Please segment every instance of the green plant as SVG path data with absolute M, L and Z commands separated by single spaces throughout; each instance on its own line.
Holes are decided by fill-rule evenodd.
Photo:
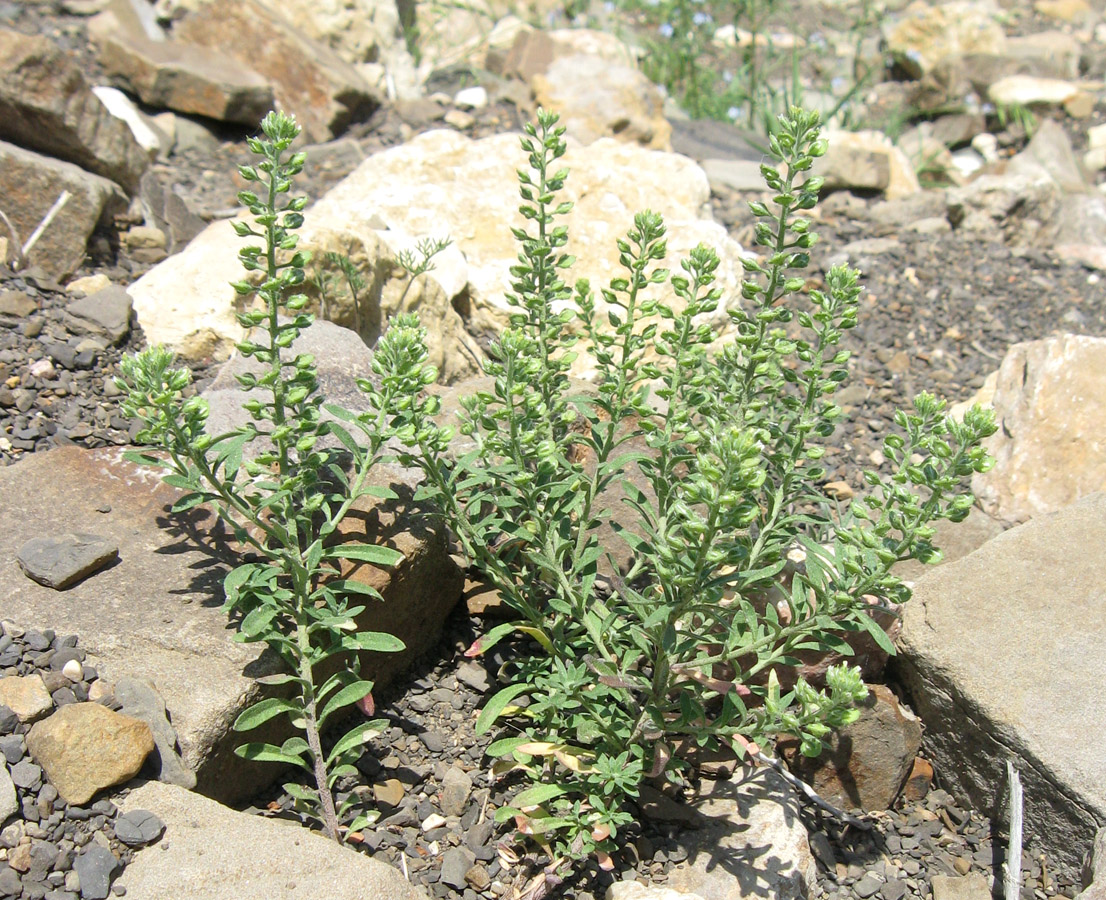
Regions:
M 388 383 L 379 389 L 364 381 L 370 411 L 357 415 L 331 405 L 324 408 L 343 422 L 323 421 L 314 360 L 310 354 L 286 352 L 314 318 L 301 312 L 308 300 L 296 290 L 303 283 L 306 254 L 295 250 L 306 198 L 285 199 L 306 155 L 285 155 L 300 130 L 292 118 L 274 111 L 262 121 L 263 137 L 248 140 L 260 163 L 239 168 L 243 178 L 262 187 L 262 196 L 244 190 L 238 197 L 253 215 L 253 223 L 234 222 L 238 235 L 260 239 L 264 244 L 245 246 L 238 255 L 246 272 L 261 274 L 260 287 L 244 280 L 233 285 L 242 297 L 256 292 L 261 307 L 238 314 L 240 324 L 251 330 L 237 350 L 261 364 L 261 372 L 238 375 L 251 421 L 220 436 L 207 433 L 208 404 L 198 396 L 183 397 L 192 377 L 187 368 L 172 368 L 172 353 L 156 346 L 121 362 L 125 414 L 143 421 L 138 440 L 155 448 L 127 453 L 133 461 L 167 470 L 163 481 L 186 492 L 172 509 L 177 513 L 205 503 L 229 526 L 236 540 L 260 559 L 238 565 L 225 577 L 225 609 L 236 618 L 239 642 L 264 642 L 276 652 L 290 671 L 257 679 L 282 691 L 252 704 L 235 720 L 236 731 L 251 731 L 283 715 L 299 733 L 278 745 L 248 742 L 235 751 L 247 759 L 294 765 L 313 776 L 314 789 L 294 783 L 285 785 L 303 811 L 317 817 L 327 835 L 340 842 L 354 799 L 336 808 L 333 791 L 336 780 L 355 771 L 353 764 L 366 741 L 381 731 L 382 721 L 361 721 L 324 751 L 323 730 L 356 705 L 372 714 L 372 683 L 359 677 L 359 652 L 403 650 L 394 635 L 357 631 L 356 617 L 365 609 L 350 599 L 379 600 L 377 592 L 341 575 L 343 559 L 390 567 L 402 557 L 394 549 L 365 543 L 339 543 L 337 528 L 358 497 L 394 497 L 391 491 L 367 483 L 388 434 L 387 421 L 395 399 Z M 362 813 L 347 825 L 353 832 L 374 818 Z M 355 441 L 345 425 L 361 433 L 363 441 Z M 339 449 L 324 449 L 324 439 L 340 444 Z
M 816 755 L 828 730 L 855 717 L 854 702 L 866 693 L 858 669 L 832 666 L 821 691 L 800 678 L 784 692 L 779 673 L 794 673 L 800 651 L 852 653 L 843 635 L 863 631 L 894 652 L 870 613 L 907 599 L 910 591 L 890 570 L 902 559 L 935 560 L 933 521 L 964 518 L 972 502 L 966 479 L 992 464 L 978 443 L 995 429 L 991 415 L 976 407 L 959 423 L 943 416 L 944 404 L 925 393 L 895 416 L 904 433 L 887 436 L 883 449 L 893 474 L 864 473 L 870 493 L 839 510 L 820 486 L 827 476 L 820 459 L 842 413 L 831 397 L 848 376 L 842 333 L 855 325 L 860 289 L 854 269 L 833 267 L 824 290 L 804 294 L 803 270 L 816 239 L 804 212 L 816 206 L 821 179 L 805 176 L 824 148 L 816 115 L 793 108 L 769 140 L 782 169 L 762 167 L 774 204 L 751 203 L 765 260 L 745 259 L 744 308 L 729 310 L 735 333 L 716 354 L 707 350 L 718 336 L 699 318 L 718 308 L 717 254 L 700 245 L 673 275 L 660 266 L 666 255 L 665 226 L 657 214 L 641 212 L 618 248 L 625 273 L 601 290 L 603 311 L 586 280 L 568 287 L 567 228 L 556 222 L 572 205 L 557 199 L 569 172 L 555 167 L 566 148 L 556 116 L 542 111 L 522 142 L 530 168 L 519 172 L 522 216 L 531 224 L 514 232 L 522 248 L 513 274 L 511 325 L 494 344 L 484 368 L 493 385 L 465 399 L 460 428 L 474 447 L 453 459 L 449 450 L 454 430 L 435 421 L 440 402 L 423 388 L 435 379 L 417 318 L 398 316 L 378 346 L 377 357 L 403 397 L 394 427 L 425 475 L 421 496 L 436 503 L 471 559 L 488 575 L 520 619 L 481 636 L 468 653 L 477 656 L 514 631 L 532 640 L 533 651 L 506 664 L 510 684 L 489 699 L 477 722 L 483 732 L 502 720 L 509 731 L 488 748 L 500 771 L 517 768 L 532 783 L 495 815 L 546 847 L 551 880 L 564 862 L 595 851 L 605 866 L 643 779 L 681 780 L 689 748 L 727 746 L 742 754 L 755 742 L 779 733 L 797 735 L 804 753 Z M 597 363 L 601 375 L 593 393 L 575 392 L 567 374 L 581 342 Z M 628 570 L 617 569 L 618 548 L 602 544 L 597 531 L 607 521 L 616 529 L 633 560 Z M 612 491 L 619 491 L 632 522 L 611 518 Z M 668 283 L 677 303 L 657 296 Z M 613 574 L 599 578 L 603 559 Z

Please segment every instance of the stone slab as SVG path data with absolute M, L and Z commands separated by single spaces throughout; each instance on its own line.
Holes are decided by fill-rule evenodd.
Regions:
M 240 711 L 259 698 L 253 678 L 276 671 L 279 663 L 257 644 L 236 644 L 221 605 L 223 580 L 231 550 L 220 536 L 205 525 L 205 513 L 197 509 L 179 517 L 167 513 L 179 493 L 161 483 L 155 471 L 126 463 L 119 448 L 91 450 L 66 447 L 30 456 L 0 472 L 0 596 L 4 597 L 4 616 L 27 627 L 47 627 L 79 635 L 93 665 L 109 680 L 129 676 L 153 681 L 164 698 L 178 734 L 182 759 L 197 774 L 199 791 L 229 801 L 247 798 L 280 774 L 276 768 L 239 759 L 231 750 L 241 739 L 229 727 Z M 431 528 L 412 535 L 406 525 L 366 513 L 363 518 L 408 556 L 394 571 L 372 569 L 363 575 L 386 599 L 368 609 L 363 627 L 392 631 L 409 645 L 405 654 L 372 654 L 363 672 L 381 684 L 396 676 L 415 654 L 437 640 L 438 628 L 461 591 L 458 574 L 456 595 L 449 597 L 448 556 Z M 34 535 L 72 530 L 87 525 L 118 542 L 121 557 L 110 573 L 71 587 L 63 596 L 26 578 L 15 560 L 15 550 Z M 385 484 L 399 480 L 402 472 L 381 470 Z M 282 737 L 259 732 L 250 737 L 263 741 Z M 96 512 L 107 503 L 111 512 Z
M 301 827 L 235 811 L 180 787 L 151 782 L 130 793 L 119 805 L 122 813 L 148 809 L 165 823 L 165 833 L 159 842 L 139 851 L 116 883 L 125 888 L 128 900 L 164 900 L 165 896 L 202 897 L 206 900 L 329 900 L 338 896 L 346 900 L 426 900 L 426 894 L 408 883 L 399 871 Z
M 1106 817 L 1106 745 L 1093 737 L 1106 729 L 1106 623 L 1102 572 L 1106 559 L 1106 494 L 1096 493 L 1054 514 L 1042 516 L 1000 535 L 960 560 L 941 566 L 919 580 L 905 609 L 901 646 L 895 669 L 908 688 L 913 707 L 926 724 L 927 747 L 945 785 L 992 817 L 1005 796 L 1005 762 L 1012 758 L 1024 784 L 1026 828 L 1036 834 L 1050 861 L 1074 873 Z

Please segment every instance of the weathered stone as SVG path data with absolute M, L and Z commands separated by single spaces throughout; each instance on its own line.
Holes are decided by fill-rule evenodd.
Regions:
M 1106 338 L 1060 334 L 1040 341 L 1017 343 L 1009 350 L 1000 367 L 992 401 L 1000 429 L 984 444 L 997 459 L 992 471 L 973 477 L 973 488 L 986 512 L 1008 523 L 1023 522 L 1036 515 L 1056 511 L 1090 493 L 1106 488 L 1106 461 L 1100 449 L 1106 442 Z
M 4 209 L 18 232 L 21 241 L 26 242 L 64 191 L 69 197 L 28 253 L 28 262 L 39 267 L 52 278 L 60 279 L 78 269 L 85 257 L 86 243 L 95 228 L 126 208 L 126 199 L 119 186 L 74 164 L 55 159 L 0 141 L 0 190 L 5 198 Z M 0 95 L 0 110 L 4 101 Z
M 165 840 L 139 851 L 117 882 L 126 889 L 127 900 L 164 900 L 167 884 L 178 896 L 202 897 L 206 900 L 267 900 L 286 896 L 304 900 L 426 900 L 425 892 L 409 884 L 397 869 L 363 854 L 351 852 L 317 833 L 229 809 L 199 794 L 152 781 L 131 792 L 118 804 L 124 815 L 138 809 L 150 810 L 166 824 Z
M 154 748 L 153 736 L 147 723 L 114 712 L 98 703 L 86 702 L 62 706 L 48 718 L 33 725 L 26 737 L 29 752 L 67 803 L 80 805 L 86 803 L 100 790 L 127 781 L 135 775 Z
M 705 900 L 701 895 L 678 891 L 671 888 L 658 886 L 646 886 L 637 881 L 617 881 L 607 889 L 604 900 Z
M 793 900 L 809 896 L 816 887 L 816 864 L 809 847 L 806 829 L 800 820 L 798 802 L 791 787 L 773 769 L 744 767 L 730 781 L 702 782 L 701 799 L 691 804 L 705 820 L 699 830 L 678 832 L 676 840 L 689 851 L 687 866 L 669 871 L 667 886 L 678 891 L 696 894 L 716 900 L 743 900 L 751 895 Z
M 970 53 L 1001 53 L 1005 43 L 1005 31 L 984 4 L 956 0 L 952 2 L 932 5 L 924 2 L 913 2 L 901 16 L 891 20 L 884 26 L 884 35 L 887 47 L 897 63 L 913 78 L 918 78 L 931 70 L 945 57 L 960 56 Z
M 462 846 L 447 850 L 443 856 L 440 877 L 441 883 L 457 889 L 464 889 L 466 885 L 465 875 L 475 862 L 475 857 L 472 851 Z
M 61 604 L 55 592 L 27 580 L 16 566 L 0 567 L 0 596 L 4 597 L 4 615 L 16 621 L 49 621 L 61 633 L 76 633 L 101 670 L 114 679 L 130 676 L 155 680 L 171 712 L 185 763 L 197 774 L 199 790 L 233 801 L 253 796 L 279 774 L 274 768 L 243 760 L 232 752 L 243 739 L 229 728 L 240 712 L 262 697 L 254 678 L 277 671 L 279 663 L 257 645 L 236 643 L 220 606 L 227 563 L 240 559 L 223 530 L 202 509 L 178 516 L 167 511 L 182 494 L 160 482 L 156 471 L 124 462 L 117 448 L 89 451 L 67 447 L 35 455 L 0 471 L 0 554 L 9 555 L 33 534 L 63 531 L 108 500 L 112 511 L 100 520 L 120 541 L 120 562 L 109 579 L 90 579 L 72 587 Z M 393 522 L 373 513 L 360 518 L 361 529 L 370 528 L 373 541 L 384 541 L 411 555 L 392 570 L 372 570 L 371 576 L 386 600 L 370 604 L 362 627 L 397 633 L 410 647 L 406 654 L 376 654 L 362 669 L 382 690 L 409 662 L 411 655 L 433 647 L 447 613 L 460 594 L 460 576 L 448 555 L 442 531 L 421 518 Z M 376 484 L 392 486 L 409 499 L 414 488 L 409 471 L 381 467 L 374 476 Z M 292 733 L 286 724 L 287 730 L 251 736 L 280 743 Z
M 160 838 L 165 829 L 165 824 L 153 813 L 147 810 L 135 809 L 125 814 L 118 816 L 114 824 L 114 830 L 117 838 L 125 844 L 132 847 L 136 847 L 152 843 Z
M 89 24 L 90 33 L 98 45 L 100 61 L 106 71 L 117 78 L 147 105 L 229 122 L 238 122 L 255 126 L 274 103 L 273 89 L 268 80 L 246 65 L 218 49 L 166 39 L 153 40 L 124 26 L 109 12 Z
M 110 540 L 98 535 L 71 532 L 52 537 L 34 538 L 20 547 L 16 558 L 26 575 L 38 583 L 56 590 L 64 590 L 118 559 L 118 546 Z
M 829 145 L 826 155 L 816 160 L 811 173 L 824 177 L 826 190 L 849 189 L 879 191 L 890 201 L 919 191 L 920 187 L 913 168 L 905 154 L 881 133 L 869 131 L 853 132 L 838 131 L 826 135 Z
M 19 811 L 20 805 L 16 793 L 15 787 L 7 766 L 4 762 L 0 760 L 0 825 L 4 824 L 9 817 Z
M 12 710 L 21 722 L 34 722 L 53 709 L 53 701 L 39 674 L 24 676 L 7 676 L 0 679 L 0 705 Z
M 24 318 L 39 310 L 38 302 L 23 292 L 6 290 L 0 293 L 0 316 L 9 316 L 17 318 Z
M 1009 106 L 1017 105 L 1029 107 L 1040 106 L 1060 107 L 1071 102 L 1083 92 L 1079 85 L 1063 80 L 1025 75 L 1012 75 L 1001 79 L 990 86 L 989 95 L 992 102 Z
M 954 876 L 934 875 L 931 880 L 931 885 L 933 900 L 988 900 L 992 895 L 986 879 L 983 875 L 976 873 L 962 876 Z
M 105 900 L 109 896 L 114 879 L 123 867 L 121 862 L 110 849 L 94 841 L 87 844 L 74 861 L 73 868 L 79 879 L 82 900 Z
M 112 115 L 126 123 L 135 139 L 151 158 L 167 156 L 171 149 L 171 145 L 166 135 L 154 124 L 152 119 L 146 116 L 128 96 L 116 88 L 105 86 L 94 86 L 92 92 Z
M 270 81 L 279 106 L 296 116 L 308 141 L 323 141 L 339 135 L 353 123 L 365 121 L 380 104 L 380 98 L 356 70 L 327 47 L 311 39 L 279 13 L 259 0 L 240 0 L 234 3 L 205 3 L 187 11 L 174 25 L 173 37 L 182 41 L 221 50 Z
M 1037 175 L 981 175 L 962 187 L 949 189 L 947 193 L 947 215 L 954 228 L 1001 236 L 1007 243 L 1018 246 L 1048 246 L 1055 237 L 1059 212 L 1065 201 L 1058 185 L 1045 172 Z
M 473 781 L 470 775 L 455 764 L 450 767 L 442 781 L 442 788 L 440 802 L 440 808 L 445 816 L 459 816 L 463 813 L 473 786 Z
M 1084 889 L 1075 900 L 1104 900 L 1106 896 L 1106 827 L 1100 829 L 1096 835 L 1093 845 L 1086 857 L 1080 879 Z
M 72 301 L 66 307 L 66 325 L 69 330 L 77 334 L 101 335 L 106 337 L 114 344 L 119 343 L 129 332 L 133 301 L 126 289 L 118 285 L 112 285 L 104 289 Z
M 1068 873 L 1076 871 L 1100 822 L 1106 821 L 1106 790 L 1099 775 L 1106 767 L 1106 751 L 1101 743 L 1084 739 L 1106 726 L 1106 622 L 1100 614 L 1102 569 L 1106 562 L 1106 494 L 1096 493 L 1052 515 L 1042 515 L 995 538 L 969 556 L 937 568 L 916 583 L 912 601 L 906 605 L 896 674 L 907 686 L 911 704 L 926 725 L 927 754 L 954 795 L 975 802 L 986 815 L 997 816 L 1006 759 L 1013 759 L 1024 784 L 1026 829 L 1036 835 L 1041 851 Z
M 345 0 L 281 0 L 280 14 L 310 39 L 328 47 L 347 62 L 352 64 L 387 61 L 398 45 L 403 45 L 401 23 L 397 5 L 389 0 L 366 0 L 353 4 Z
M 145 722 L 150 727 L 156 747 L 150 757 L 153 771 L 158 780 L 190 789 L 196 787 L 196 775 L 182 760 L 179 753 L 177 733 L 170 723 L 163 698 L 150 681 L 125 676 L 115 683 L 113 692 L 120 713 Z
M 0 29 L 0 138 L 75 164 L 89 171 L 117 182 L 128 190 L 134 190 L 148 162 L 147 153 L 137 142 L 126 124 L 112 115 L 92 92 L 75 62 L 46 37 Z
M 869 685 L 869 698 L 860 705 L 861 712 L 858 720 L 830 735 L 821 756 L 812 759 L 799 753 L 799 742 L 791 737 L 780 740 L 778 747 L 795 773 L 811 784 L 822 797 L 840 806 L 870 811 L 890 809 L 910 771 L 921 742 L 921 724 L 911 712 L 900 704 L 891 690 L 883 685 Z

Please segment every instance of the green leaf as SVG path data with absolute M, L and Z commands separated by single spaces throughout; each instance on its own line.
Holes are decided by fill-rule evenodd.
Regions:
M 357 681 L 341 689 L 328 700 L 318 718 L 320 729 L 330 715 L 339 709 L 356 703 L 373 690 L 373 683 L 369 681 Z
M 887 634 L 871 616 L 866 611 L 862 611 L 855 617 L 855 621 L 875 640 L 879 647 L 891 656 L 896 656 L 896 651 L 894 645 Z
M 284 752 L 281 748 L 271 744 L 263 743 L 248 743 L 235 748 L 235 754 L 246 759 L 259 762 L 270 762 L 281 763 L 298 766 L 310 772 L 311 768 L 305 761 L 296 755 Z
M 239 732 L 252 730 L 271 719 L 283 714 L 301 713 L 302 711 L 299 705 L 289 700 L 281 698 L 266 698 L 246 709 L 237 717 L 232 727 Z
M 405 644 L 398 638 L 391 634 L 379 632 L 361 632 L 353 635 L 343 635 L 340 642 L 342 649 L 378 652 L 399 652 L 406 649 Z
M 508 756 L 518 747 L 533 740 L 528 736 L 522 735 L 498 740 L 489 745 L 485 752 L 487 756 L 497 758 Z
M 480 712 L 475 726 L 476 734 L 484 734 L 502 713 L 512 700 L 532 689 L 530 684 L 523 682 L 510 685 L 502 689 L 491 698 Z
M 337 759 L 347 752 L 359 747 L 366 743 L 374 737 L 382 732 L 386 724 L 380 720 L 375 720 L 357 726 L 341 738 L 335 745 L 325 761 L 328 768 Z
M 539 806 L 554 798 L 564 795 L 567 791 L 559 785 L 553 784 L 538 784 L 522 792 L 513 799 L 513 804 L 521 808 Z
M 383 567 L 392 567 L 404 559 L 403 554 L 391 548 L 370 544 L 342 544 L 325 550 L 323 556 L 329 559 L 346 559 L 355 561 L 366 562 Z

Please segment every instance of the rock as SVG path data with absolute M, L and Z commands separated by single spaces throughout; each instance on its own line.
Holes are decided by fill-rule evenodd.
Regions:
M 128 96 L 116 88 L 101 86 L 92 87 L 93 94 L 99 99 L 112 115 L 126 123 L 135 139 L 151 158 L 167 156 L 171 149 L 171 143 L 169 139 L 153 121 L 150 117 L 146 116 Z
M 830 141 L 826 155 L 816 160 L 811 173 L 826 178 L 825 190 L 847 189 L 881 191 L 886 199 L 893 200 L 920 191 L 920 186 L 913 168 L 905 154 L 881 133 L 872 131 L 845 132 L 835 131 L 824 136 Z
M 387 864 L 349 850 L 315 832 L 229 809 L 199 794 L 152 781 L 131 792 L 118 804 L 123 815 L 139 809 L 150 811 L 165 823 L 165 837 L 159 844 L 139 850 L 118 880 L 129 900 L 164 900 L 166 884 L 181 896 L 202 897 L 206 900 L 267 900 L 293 896 L 300 900 L 329 900 L 335 896 L 348 900 L 426 900 L 426 893 L 408 884 L 401 873 Z
M 73 868 L 80 880 L 80 893 L 82 900 L 105 900 L 109 895 L 115 878 L 123 868 L 123 864 L 109 849 L 96 842 L 89 842 L 73 862 Z
M 6 764 L 0 761 L 0 825 L 4 824 L 8 818 L 20 810 L 20 804 L 17 797 L 15 787 Z
M 506 605 L 499 590 L 485 581 L 466 579 L 463 597 L 468 613 L 475 616 L 502 617 L 510 614 L 510 609 Z
M 1102 900 L 1106 895 L 1106 828 L 1101 828 L 1096 835 L 1093 845 L 1084 862 L 1081 882 L 1084 889 L 1075 900 Z
M 457 679 L 474 690 L 484 693 L 491 689 L 491 681 L 488 673 L 484 666 L 478 663 L 467 661 L 458 666 Z
M 617 881 L 608 888 L 604 896 L 606 900 L 705 900 L 702 896 L 659 886 L 646 886 L 637 881 Z
M 915 79 L 930 71 L 943 59 L 950 56 L 961 56 L 971 53 L 1001 53 L 1005 43 L 1004 30 L 986 4 L 954 0 L 954 2 L 931 5 L 924 2 L 914 2 L 898 17 L 890 20 L 883 28 L 887 48 L 898 65 L 902 67 L 908 76 Z
M 962 187 L 949 189 L 946 194 L 948 219 L 954 228 L 993 236 L 999 234 L 1006 243 L 1018 246 L 1048 246 L 1055 236 L 1059 213 L 1064 204 L 1063 192 L 1045 172 L 1034 175 L 980 175 Z
M 135 776 L 154 747 L 153 736 L 147 723 L 117 713 L 97 703 L 87 702 L 62 706 L 48 718 L 32 726 L 26 737 L 28 750 L 66 802 L 79 805 L 86 803 L 100 790 L 126 781 Z
M 816 887 L 816 864 L 809 848 L 806 830 L 799 818 L 799 804 L 792 789 L 775 771 L 767 767 L 756 769 L 744 767 L 729 781 L 704 781 L 700 800 L 692 805 L 707 820 L 700 830 L 679 832 L 675 839 L 688 850 L 687 866 L 669 870 L 667 887 L 717 900 L 737 900 L 753 895 L 795 900 L 810 895 Z
M 1106 766 L 1106 752 L 1101 744 L 1083 738 L 1106 725 L 1106 622 L 1099 613 L 1103 551 L 1106 541 L 1106 494 L 1096 493 L 1051 515 L 1044 515 L 994 538 L 969 556 L 937 568 L 916 582 L 913 599 L 906 605 L 896 675 L 907 687 L 913 708 L 926 724 L 927 756 L 941 773 L 945 786 L 957 797 L 970 798 L 985 815 L 997 816 L 995 784 L 1003 783 L 1005 760 L 1013 759 L 1023 779 L 1027 833 L 1037 835 L 1039 851 L 1068 872 L 1076 870 L 1100 821 L 1106 821 L 1106 789 L 1098 775 Z
M 752 160 L 733 160 L 709 158 L 701 161 L 702 167 L 712 187 L 720 186 L 737 191 L 762 191 L 765 187 L 760 168 L 760 163 Z
M 659 90 L 642 72 L 631 66 L 619 66 L 595 56 L 575 55 L 555 59 L 544 73 L 535 75 L 531 81 L 535 101 L 540 107 L 559 113 L 568 133 L 583 144 L 590 144 L 602 137 L 614 137 L 658 150 L 669 150 L 671 127 L 663 116 L 663 97 Z
M 250 798 L 280 774 L 272 768 L 241 759 L 232 752 L 242 739 L 230 727 L 241 711 L 261 698 L 254 678 L 275 672 L 278 664 L 257 645 L 236 643 L 220 606 L 227 561 L 237 559 L 224 534 L 201 509 L 184 516 L 169 516 L 168 509 L 182 495 L 161 482 L 155 471 L 122 461 L 120 449 L 85 450 L 68 447 L 27 456 L 17 467 L 0 468 L 0 553 L 10 555 L 33 534 L 64 531 L 110 499 L 111 512 L 100 519 L 120 540 L 120 562 L 109 579 L 90 579 L 71 588 L 61 604 L 55 592 L 27 580 L 16 566 L 0 567 L 0 596 L 4 596 L 4 615 L 16 621 L 50 621 L 59 633 L 80 634 L 82 646 L 113 679 L 131 676 L 156 681 L 173 716 L 184 760 L 197 775 L 199 790 L 234 801 Z M 361 670 L 382 689 L 409 663 L 411 656 L 436 645 L 441 625 L 459 595 L 461 582 L 438 527 L 419 519 L 394 522 L 387 516 L 368 514 L 360 522 L 362 530 L 372 523 L 374 540 L 386 541 L 411 556 L 391 571 L 366 567 L 359 573 L 382 591 L 385 601 L 371 604 L 362 627 L 395 632 L 408 644 L 407 654 L 376 654 Z M 373 483 L 391 486 L 409 499 L 414 490 L 410 471 L 381 466 Z M 263 738 L 280 743 L 292 734 L 275 730 Z
M 0 138 L 69 162 L 116 182 L 129 191 L 135 190 L 148 161 L 148 155 L 135 139 L 126 123 L 114 117 L 92 92 L 76 64 L 66 53 L 45 37 L 0 29 Z
M 988 900 L 991 896 L 991 891 L 984 876 L 978 873 L 962 876 L 953 876 L 933 875 L 931 881 L 933 900 Z
M 973 477 L 973 488 L 985 512 L 1007 523 L 1021 523 L 1032 517 L 1059 509 L 1106 485 L 1106 463 L 1100 449 L 1106 439 L 1103 422 L 1106 411 L 1106 338 L 1060 334 L 1040 341 L 1018 343 L 1009 349 L 999 369 L 993 401 L 1000 430 L 984 443 L 997 461 L 991 472 Z
M 203 3 L 190 8 L 175 22 L 172 34 L 175 39 L 224 52 L 271 83 L 277 105 L 295 115 L 308 141 L 324 141 L 340 135 L 352 124 L 365 121 L 379 105 L 381 99 L 355 69 L 327 47 L 311 39 L 299 27 L 259 0 L 242 0 L 234 3 Z
M 795 773 L 811 784 L 815 791 L 830 802 L 843 807 L 872 811 L 890 809 L 910 772 L 921 743 L 922 725 L 911 712 L 900 704 L 891 690 L 883 685 L 869 685 L 869 698 L 860 704 L 861 714 L 857 721 L 830 735 L 821 756 L 813 759 L 803 756 L 799 751 L 798 740 L 783 738 L 777 746 Z
M 21 545 L 17 557 L 20 566 L 28 577 L 45 586 L 57 590 L 63 590 L 79 582 L 117 560 L 119 555 L 118 546 L 111 540 L 97 535 L 81 533 L 66 533 L 53 537 L 35 538 Z
M 378 0 L 351 4 L 345 0 L 285 0 L 280 5 L 280 14 L 311 40 L 328 47 L 346 62 L 353 64 L 374 62 L 382 58 L 386 63 L 392 63 L 392 56 L 402 44 L 402 26 L 398 9 L 395 4 Z
M 467 847 L 455 847 L 445 852 L 442 860 L 440 880 L 442 884 L 459 889 L 464 889 L 466 885 L 465 876 L 475 862 L 475 855 Z
M 373 792 L 374 800 L 378 803 L 395 808 L 400 806 L 405 794 L 405 788 L 399 780 L 393 778 L 373 785 Z
M 177 747 L 178 735 L 170 723 L 164 700 L 150 681 L 125 676 L 116 681 L 113 692 L 120 713 L 145 722 L 150 727 L 156 747 L 149 757 L 156 779 L 192 790 L 196 785 L 196 774 L 183 762 Z
M 26 242 L 65 191 L 69 197 L 27 255 L 28 262 L 39 267 L 52 278 L 60 279 L 76 270 L 84 260 L 87 242 L 95 228 L 126 208 L 126 199 L 118 185 L 100 176 L 91 174 L 74 164 L 61 161 L 0 141 L 0 190 L 5 198 L 5 210 L 18 232 L 21 241 Z M 0 87 L 0 111 L 4 101 Z
M 1066 22 L 1078 24 L 1094 18 L 1094 11 L 1087 0 L 1035 0 L 1033 5 L 1035 10 L 1044 16 L 1050 17 Z
M 75 334 L 105 335 L 113 344 L 118 344 L 129 332 L 133 302 L 129 293 L 121 286 L 113 285 L 93 294 L 71 301 L 66 307 L 65 323 L 68 329 Z
M 7 290 L 0 292 L 0 316 L 9 316 L 17 318 L 24 318 L 39 310 L 39 303 L 23 292 Z
M 268 80 L 246 65 L 218 49 L 166 39 L 153 40 L 140 30 L 125 27 L 112 12 L 105 12 L 88 23 L 90 35 L 98 46 L 100 63 L 108 74 L 114 76 L 149 106 L 255 126 L 274 103 L 273 89 Z
M 53 701 L 38 673 L 25 676 L 12 676 L 0 677 L 0 706 L 6 707 L 14 712 L 20 722 L 29 723 L 39 719 L 53 708 Z
M 156 227 L 167 236 L 165 248 L 170 254 L 188 243 L 205 228 L 207 223 L 190 210 L 185 200 L 170 187 L 163 186 L 155 172 L 149 172 L 144 175 L 140 185 L 139 195 L 147 223 Z
M 931 763 L 921 757 L 916 757 L 903 789 L 903 796 L 907 802 L 915 803 L 925 799 L 933 783 L 934 773 Z
M 1064 193 L 1081 193 L 1089 191 L 1091 186 L 1072 148 L 1071 143 L 1062 127 L 1054 121 L 1047 119 L 1041 122 L 1032 139 L 1023 151 L 1008 162 L 1007 172 L 1013 175 L 1023 174 L 1032 177 L 1038 177 L 1043 171 Z
M 65 293 L 76 297 L 87 296 L 110 287 L 112 283 L 110 278 L 105 274 L 96 272 L 96 274 L 73 279 L 65 284 Z
M 440 805 L 443 814 L 447 816 L 461 816 L 466 806 L 473 787 L 473 781 L 471 776 L 457 765 L 453 765 L 448 770 L 442 782 Z
M 1077 102 L 1084 91 L 1077 84 L 1063 80 L 1025 75 L 1011 75 L 1000 80 L 991 85 L 988 93 L 992 102 L 1009 106 L 1019 105 L 1027 107 L 1046 106 L 1055 107 L 1066 106 Z
M 147 810 L 136 809 L 117 817 L 113 827 L 117 838 L 126 845 L 132 847 L 139 847 L 157 841 L 165 831 L 165 825 L 159 817 Z

